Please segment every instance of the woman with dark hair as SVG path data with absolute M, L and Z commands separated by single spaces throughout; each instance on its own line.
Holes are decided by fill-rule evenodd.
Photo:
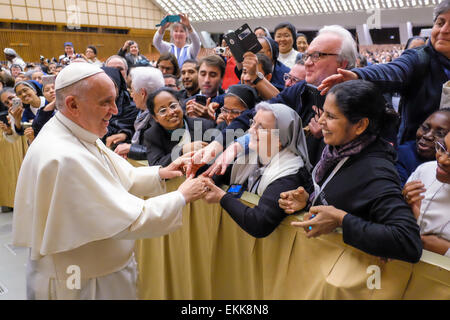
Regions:
M 291 69 L 294 65 L 299 52 L 297 51 L 296 36 L 296 27 L 286 21 L 277 25 L 274 30 L 274 39 L 278 44 L 280 53 L 278 59 L 281 62 Z
M 177 59 L 173 54 L 169 53 L 163 53 L 165 54 L 161 54 L 157 61 L 156 67 L 162 71 L 163 75 L 170 74 L 176 76 L 178 79 L 180 75 L 180 69 L 178 64 Z
M 373 83 L 356 80 L 337 85 L 327 95 L 324 105 L 324 111 L 319 120 L 326 146 L 318 163 L 312 173 L 314 192 L 310 195 L 302 188 L 280 194 L 279 206 L 288 214 L 304 209 L 309 211 L 304 216 L 304 222 L 293 222 L 292 225 L 305 228 L 307 237 L 315 237 L 332 232 L 338 227 L 342 227 L 343 242 L 365 252 L 379 257 L 398 259 L 414 263 L 419 261 L 422 251 L 419 229 L 411 210 L 403 198 L 399 179 L 395 166 L 396 153 L 392 145 L 379 136 L 396 121 L 397 114 L 386 108 L 383 97 Z
M 308 41 L 306 35 L 302 33 L 297 33 L 296 43 L 297 47 L 297 50 L 301 53 L 307 52 L 306 51 L 307 49 L 309 45 L 308 46 Z
M 433 113 L 421 124 L 416 133 L 416 139 L 408 141 L 398 147 L 398 157 L 396 165 L 401 181 L 402 185 L 404 185 L 414 170 L 424 162 L 436 160 L 435 153 L 435 142 L 438 141 L 442 143 L 445 136 L 450 130 L 450 108 L 443 108 Z
M 171 163 L 173 158 L 177 158 L 182 155 L 189 152 L 199 150 L 208 143 L 202 141 L 204 132 L 209 129 L 216 127 L 213 121 L 201 118 L 191 118 L 184 115 L 177 96 L 177 92 L 169 88 L 163 87 L 150 94 L 147 99 L 147 107 L 155 122 L 144 134 L 144 143 L 147 149 L 147 158 L 149 165 L 160 165 L 164 166 Z

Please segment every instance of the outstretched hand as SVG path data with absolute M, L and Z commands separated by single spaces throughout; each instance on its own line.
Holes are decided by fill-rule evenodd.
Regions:
M 355 73 L 351 71 L 339 68 L 337 70 L 338 73 L 330 76 L 324 79 L 317 89 L 321 91 L 321 95 L 325 95 L 333 86 L 339 83 L 351 80 L 357 80 L 359 76 Z
M 305 208 L 309 197 L 309 195 L 303 187 L 299 187 L 296 189 L 280 193 L 280 198 L 278 201 L 280 208 L 284 210 L 286 214 L 292 214 Z

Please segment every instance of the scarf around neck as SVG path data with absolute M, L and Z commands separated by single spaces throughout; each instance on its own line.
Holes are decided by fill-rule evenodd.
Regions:
M 369 145 L 376 139 L 376 135 L 370 134 L 363 134 L 355 139 L 341 146 L 333 146 L 327 145 L 323 151 L 320 159 L 317 165 L 316 174 L 314 178 L 319 185 L 323 180 L 329 171 L 336 166 L 339 161 L 346 157 L 358 154 L 365 148 Z

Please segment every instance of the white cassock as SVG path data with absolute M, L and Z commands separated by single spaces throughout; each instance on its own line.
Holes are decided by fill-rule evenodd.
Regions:
M 163 236 L 182 225 L 182 209 L 185 204 L 184 196 L 178 191 L 165 194 L 165 184 L 159 177 L 159 166 L 135 168 L 122 158 L 110 150 L 93 134 L 85 130 L 58 112 L 44 127 L 29 148 L 22 165 L 18 180 L 15 199 L 13 221 L 13 245 L 30 247 L 30 255 L 27 268 L 27 299 L 136 299 L 136 284 L 137 270 L 133 252 L 135 239 Z M 77 270 L 81 277 L 77 284 Z M 153 197 L 145 201 L 140 197 Z

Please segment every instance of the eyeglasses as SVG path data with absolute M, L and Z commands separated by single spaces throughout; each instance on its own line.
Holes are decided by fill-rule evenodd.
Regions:
M 165 116 L 170 108 L 171 111 L 173 111 L 177 110 L 180 106 L 180 104 L 175 102 L 174 102 L 170 104 L 168 108 L 164 107 L 159 110 L 158 113 L 161 116 Z
M 230 114 L 230 113 L 234 115 L 239 115 L 243 112 L 242 110 L 234 109 L 228 109 L 224 107 L 221 107 L 221 112 L 223 112 L 225 114 Z
M 441 143 L 437 141 L 436 143 L 435 141 L 435 144 L 436 152 L 441 155 L 445 154 L 449 159 L 450 157 L 450 152 L 446 150 L 446 147 Z
M 298 78 L 287 73 L 284 73 L 283 78 L 284 81 L 290 80 L 291 82 L 296 83 L 302 80 Z
M 304 53 L 301 59 L 305 64 L 309 57 L 313 61 L 311 62 L 316 63 L 321 57 L 326 56 L 337 56 L 340 54 L 330 53 L 326 53 L 315 51 L 317 52 L 309 53 Z
M 442 139 L 443 138 L 447 135 L 448 131 L 449 130 L 440 129 L 442 130 L 433 130 L 429 125 L 425 124 L 421 124 L 419 128 L 423 133 L 424 135 L 429 133 L 429 132 L 433 131 L 433 137 L 436 138 Z
M 253 127 L 254 127 L 255 130 L 267 130 L 261 126 L 262 125 L 258 123 L 253 119 L 251 119 L 249 120 L 250 128 Z

